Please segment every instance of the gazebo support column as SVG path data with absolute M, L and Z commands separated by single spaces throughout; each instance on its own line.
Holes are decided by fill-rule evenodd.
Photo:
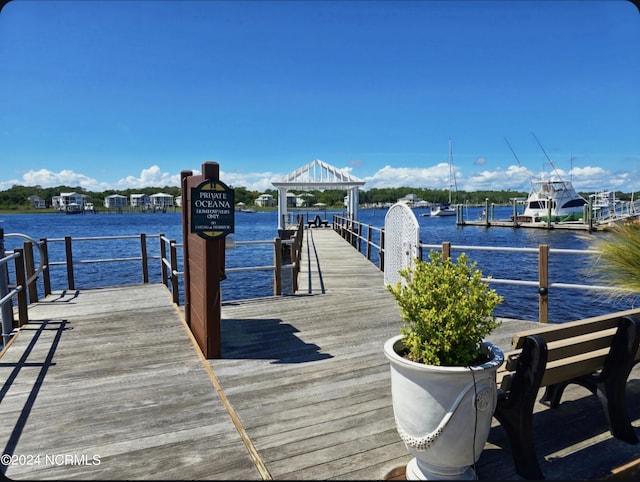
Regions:
M 285 187 L 278 187 L 278 230 L 281 231 L 286 228 L 287 206 L 287 195 L 288 189 Z

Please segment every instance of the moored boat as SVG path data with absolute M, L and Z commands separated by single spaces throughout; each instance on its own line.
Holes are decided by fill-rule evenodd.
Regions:
M 452 188 L 455 182 L 455 175 L 453 162 L 452 149 L 451 139 L 449 139 L 449 197 L 447 203 L 441 203 L 437 205 L 431 207 L 430 215 L 436 217 L 452 216 L 456 216 L 456 209 L 451 206 L 452 200 Z
M 448 203 L 442 203 L 431 208 L 430 216 L 456 216 L 456 210 Z
M 544 222 L 548 221 L 555 222 L 577 221 L 583 219 L 585 207 L 589 202 L 577 193 L 571 182 L 562 179 L 558 177 L 548 179 L 543 179 L 532 181 L 532 186 L 529 194 L 525 202 L 525 206 L 522 215 L 518 216 L 520 221 L 533 222 Z
M 83 212 L 82 208 L 80 204 L 74 203 L 69 203 L 65 208 L 65 213 L 68 214 L 78 214 Z

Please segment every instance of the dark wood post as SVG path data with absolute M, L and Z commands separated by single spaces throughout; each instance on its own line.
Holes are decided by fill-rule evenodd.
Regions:
M 44 256 L 43 263 L 44 267 L 42 273 L 43 277 L 44 295 L 45 297 L 51 294 L 50 272 L 49 268 L 48 247 L 46 238 L 41 238 L 40 243 L 41 243 L 43 258 Z
M 18 292 L 17 298 L 18 310 L 18 320 L 13 319 L 13 327 L 17 328 L 22 326 L 28 322 L 28 309 L 27 290 L 23 289 Z M 16 282 L 16 286 L 21 286 L 25 288 L 27 277 L 28 277 L 25 272 L 24 255 L 24 250 L 19 249 L 15 249 L 14 252 L 19 253 L 19 257 L 15 258 L 14 263 Z
M 204 162 L 202 166 L 202 176 L 191 176 L 189 171 L 182 171 L 183 227 L 185 278 L 185 313 L 189 313 L 188 323 L 206 359 L 221 357 L 221 295 L 220 282 L 225 279 L 225 237 L 201 236 L 201 231 L 192 217 L 192 208 L 199 199 L 192 199 L 192 190 L 199 187 L 206 182 L 225 188 L 219 177 L 219 165 L 215 162 Z M 233 216 L 233 206 L 232 204 L 229 215 Z
M 25 270 L 25 275 L 27 280 L 31 278 L 35 273 L 35 265 L 33 251 L 33 243 L 30 241 L 28 241 L 23 244 L 24 249 L 23 253 Z M 29 299 L 28 304 L 35 303 L 38 301 L 37 284 L 37 278 L 26 287 L 28 293 Z
M 385 244 L 385 235 L 384 228 L 382 228 L 380 232 L 380 241 L 379 262 L 379 267 L 381 271 L 384 271 L 384 266 Z
M 449 242 L 443 242 L 442 247 L 443 260 L 449 259 L 451 255 L 451 243 Z
M 177 255 L 176 240 L 170 240 L 170 268 L 171 272 L 170 275 L 172 286 L 172 296 L 173 302 L 177 305 L 179 305 L 179 291 L 178 276 L 173 272 L 177 271 L 178 262 L 177 261 Z
M 548 245 L 540 245 L 539 248 L 539 323 L 548 323 L 548 290 L 549 286 L 548 275 L 548 259 L 549 249 Z
M 66 260 L 68 287 L 69 290 L 75 290 L 74 275 L 73 261 L 72 248 L 72 240 L 70 236 L 64 236 L 65 242 Z
M 282 283 L 281 279 L 282 253 L 282 246 L 280 238 L 275 238 L 274 241 L 274 295 L 277 296 L 281 295 L 281 291 Z
M 184 299 L 185 307 L 184 311 L 185 315 L 185 321 L 189 327 L 191 323 L 190 306 L 190 283 L 189 264 L 187 261 L 189 258 L 189 247 L 188 238 L 190 222 L 189 202 L 190 198 L 188 186 L 188 178 L 193 175 L 191 170 L 183 170 L 180 175 L 181 179 L 182 218 L 183 259 L 184 259 L 183 265 L 184 277 L 183 275 L 184 285 Z
M 165 246 L 164 234 L 160 233 L 159 238 L 160 244 L 159 244 L 161 263 L 161 279 L 163 284 L 168 287 L 168 283 L 167 268 L 165 262 L 167 259 L 166 244 Z
M 140 234 L 141 248 L 142 269 L 143 277 L 143 283 L 149 283 L 148 267 L 147 246 L 146 240 L 146 236 L 145 232 Z

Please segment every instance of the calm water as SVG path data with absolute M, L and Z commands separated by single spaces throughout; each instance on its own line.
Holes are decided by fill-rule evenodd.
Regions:
M 0 226 L 6 233 L 21 233 L 35 238 L 59 239 L 69 235 L 74 239 L 73 252 L 75 260 L 135 257 L 140 255 L 139 240 L 81 241 L 75 238 L 148 234 L 147 236 L 161 234 L 182 244 L 181 213 L 63 215 L 57 214 L 0 215 Z M 536 229 L 489 228 L 474 226 L 456 227 L 455 218 L 435 218 L 418 216 L 423 244 L 436 244 L 449 241 L 454 245 L 533 247 L 546 243 L 550 248 L 588 249 L 590 240 L 603 234 L 594 233 Z M 551 321 L 570 320 L 630 307 L 637 299 L 613 301 L 598 292 L 569 289 L 555 289 L 550 292 L 549 311 Z M 537 280 L 537 254 L 468 251 L 468 255 L 477 262 L 484 275 L 506 279 Z M 81 264 L 74 267 L 77 288 L 87 288 L 141 282 L 142 278 L 139 260 L 130 262 Z M 273 292 L 272 271 L 251 271 L 238 273 L 229 273 L 222 285 L 223 301 L 268 296 Z M 524 286 L 492 285 L 506 300 L 495 312 L 500 316 L 535 320 L 538 316 L 538 297 L 536 288 Z M 554 283 L 597 284 L 588 274 L 596 258 L 588 256 L 551 254 L 549 267 L 550 281 Z M 270 240 L 277 236 L 277 212 L 237 213 L 234 236 L 237 241 Z M 239 246 L 226 252 L 226 267 L 273 265 L 273 246 L 265 245 Z M 383 228 L 386 210 L 380 209 L 359 211 L 359 221 Z M 66 269 L 62 266 L 51 266 L 52 289 L 66 288 Z M 49 242 L 49 253 L 51 262 L 64 260 L 64 243 Z M 150 261 L 149 274 L 151 283 L 160 281 L 160 261 L 154 258 Z M 147 240 L 149 256 L 159 257 L 159 240 L 155 238 Z M 511 208 L 496 208 L 496 219 L 507 219 L 511 213 Z M 480 208 L 469 208 L 466 219 L 476 219 Z M 19 246 L 15 240 L 6 239 L 6 250 Z M 379 242 L 374 229 L 374 243 Z M 327 212 L 327 219 L 331 218 L 332 212 Z M 461 252 L 453 250 L 453 257 Z M 427 211 L 416 210 L 416 214 Z M 378 264 L 376 252 L 374 262 Z M 312 219 L 316 212 L 310 212 Z

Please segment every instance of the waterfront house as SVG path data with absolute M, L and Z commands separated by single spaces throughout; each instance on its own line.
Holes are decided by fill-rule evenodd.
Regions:
M 82 194 L 79 194 L 75 192 L 69 192 L 65 193 L 60 193 L 60 195 L 52 197 L 52 207 L 59 211 L 66 211 L 69 205 L 78 205 L 82 209 L 84 205 L 84 201 L 87 196 Z
M 286 194 L 286 203 L 287 207 L 296 207 L 297 205 L 297 197 L 294 193 L 288 192 Z
M 104 207 L 108 209 L 119 209 L 123 208 L 127 206 L 127 197 L 122 195 L 114 194 L 109 196 L 105 197 L 104 202 Z
M 273 195 L 265 193 L 263 194 L 262 194 L 256 198 L 254 202 L 256 206 L 263 207 L 270 207 L 275 206 L 275 201 Z
M 37 209 L 42 209 L 46 208 L 46 204 L 44 200 L 38 196 L 37 195 L 33 195 L 28 197 L 28 200 L 32 207 L 36 208 Z
M 155 211 L 165 211 L 169 207 L 174 207 L 174 197 L 171 195 L 163 193 L 157 193 L 150 196 L 150 199 L 152 207 Z
M 130 207 L 143 210 L 151 208 L 151 204 L 149 195 L 145 194 L 130 194 Z
M 309 207 L 312 203 L 312 202 L 315 198 L 314 194 L 308 193 L 301 193 L 297 195 L 296 200 L 296 207 Z

